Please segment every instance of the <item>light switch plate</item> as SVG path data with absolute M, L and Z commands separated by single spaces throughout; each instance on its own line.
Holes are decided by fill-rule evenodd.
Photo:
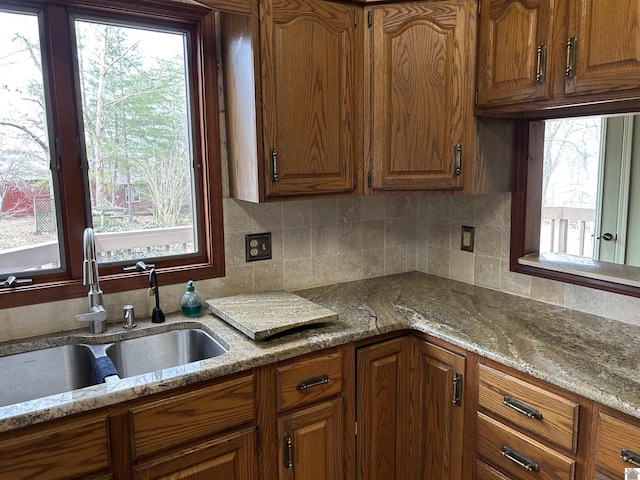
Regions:
M 470 226 L 462 226 L 461 235 L 461 250 L 465 251 L 474 252 L 474 246 L 475 228 Z
M 272 258 L 271 235 L 270 231 L 265 233 L 255 234 L 248 234 L 245 236 L 245 240 L 246 262 L 249 262 L 261 260 L 267 260 Z

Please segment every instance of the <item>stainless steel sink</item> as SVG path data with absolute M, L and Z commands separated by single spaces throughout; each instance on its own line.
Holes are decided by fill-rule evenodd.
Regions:
M 218 356 L 226 353 L 227 349 L 205 332 L 198 329 L 183 329 L 170 331 L 127 340 L 123 340 L 112 344 L 106 349 L 106 353 L 111 359 L 121 377 L 129 377 L 152 372 Z
M 95 384 L 95 358 L 91 348 L 85 345 L 73 344 L 0 357 L 0 406 L 4 406 L 70 391 Z

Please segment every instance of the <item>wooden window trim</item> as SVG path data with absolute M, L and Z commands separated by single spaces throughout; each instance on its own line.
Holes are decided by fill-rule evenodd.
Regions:
M 219 135 L 214 11 L 206 7 L 177 2 L 173 5 L 157 0 L 71 0 L 32 2 L 15 0 L 4 4 L 24 8 L 42 10 L 44 24 L 68 22 L 70 12 L 78 12 L 141 20 L 150 24 L 194 26 L 191 36 L 193 54 L 189 60 L 192 71 L 190 89 L 196 94 L 191 116 L 198 121 L 193 139 L 194 157 L 200 159 L 197 170 L 196 195 L 199 212 L 198 240 L 202 254 L 178 256 L 159 262 L 158 273 L 160 285 L 165 285 L 224 276 L 221 163 L 219 151 Z M 59 222 L 60 236 L 67 242 L 60 270 L 37 276 L 37 282 L 31 285 L 0 289 L 0 309 L 82 297 L 87 294 L 87 287 L 82 284 L 82 239 L 86 214 L 82 218 L 66 216 L 66 205 L 85 205 L 84 193 L 77 186 L 83 183 L 81 169 L 70 167 L 68 163 L 62 167 L 69 170 L 59 177 L 58 194 L 63 218 Z M 70 49 L 59 47 L 68 43 L 68 28 L 45 29 L 48 35 L 43 53 L 43 70 L 46 83 L 73 82 L 73 69 L 60 66 L 73 64 Z M 77 112 L 68 107 L 75 105 L 75 98 L 69 98 L 70 91 L 48 87 L 51 93 L 48 103 L 50 136 L 57 137 L 61 127 L 78 130 Z M 122 265 L 100 265 L 100 286 L 106 294 L 148 287 L 148 272 L 122 273 Z M 60 135 L 61 150 L 68 158 L 79 158 L 79 151 L 75 135 Z
M 537 120 L 521 120 L 519 126 L 519 135 L 517 155 L 516 180 L 516 190 L 512 193 L 511 216 L 510 255 L 510 270 L 515 272 L 547 279 L 640 298 L 640 288 L 614 282 L 519 264 L 517 260 L 525 255 L 539 252 L 540 232 L 540 223 L 542 199 L 542 164 L 544 127 L 542 122 Z M 615 113 L 607 110 L 599 113 Z

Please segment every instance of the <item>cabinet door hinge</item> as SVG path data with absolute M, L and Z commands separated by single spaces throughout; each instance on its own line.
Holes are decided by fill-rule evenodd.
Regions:
M 372 16 L 372 12 L 370 9 L 367 13 L 367 22 L 368 28 L 371 28 L 372 26 L 373 20 Z
M 356 190 L 357 188 L 358 182 L 357 177 L 357 173 L 354 173 L 354 178 L 353 189 Z
M 354 8 L 354 27 L 357 27 L 357 9 Z
M 368 172 L 367 177 L 367 184 L 368 188 L 371 188 L 372 185 L 371 174 L 372 173 Z
M 474 102 L 475 106 L 478 106 L 478 92 L 477 90 L 475 91 Z
M 357 438 L 358 432 L 358 423 L 356 420 L 355 425 L 355 435 Z
M 481 13 L 482 1 L 483 0 L 478 0 L 478 15 L 479 17 Z
M 259 446 L 260 444 L 260 437 L 259 426 L 256 426 L 255 429 L 255 442 L 256 446 Z

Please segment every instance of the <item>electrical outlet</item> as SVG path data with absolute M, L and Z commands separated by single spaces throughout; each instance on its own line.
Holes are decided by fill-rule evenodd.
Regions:
M 245 236 L 245 240 L 246 262 L 249 262 L 261 260 L 267 260 L 272 258 L 271 233 L 267 232 L 268 233 L 252 234 L 248 234 Z
M 461 250 L 472 252 L 474 251 L 474 244 L 475 228 L 468 226 L 462 226 L 461 235 Z

